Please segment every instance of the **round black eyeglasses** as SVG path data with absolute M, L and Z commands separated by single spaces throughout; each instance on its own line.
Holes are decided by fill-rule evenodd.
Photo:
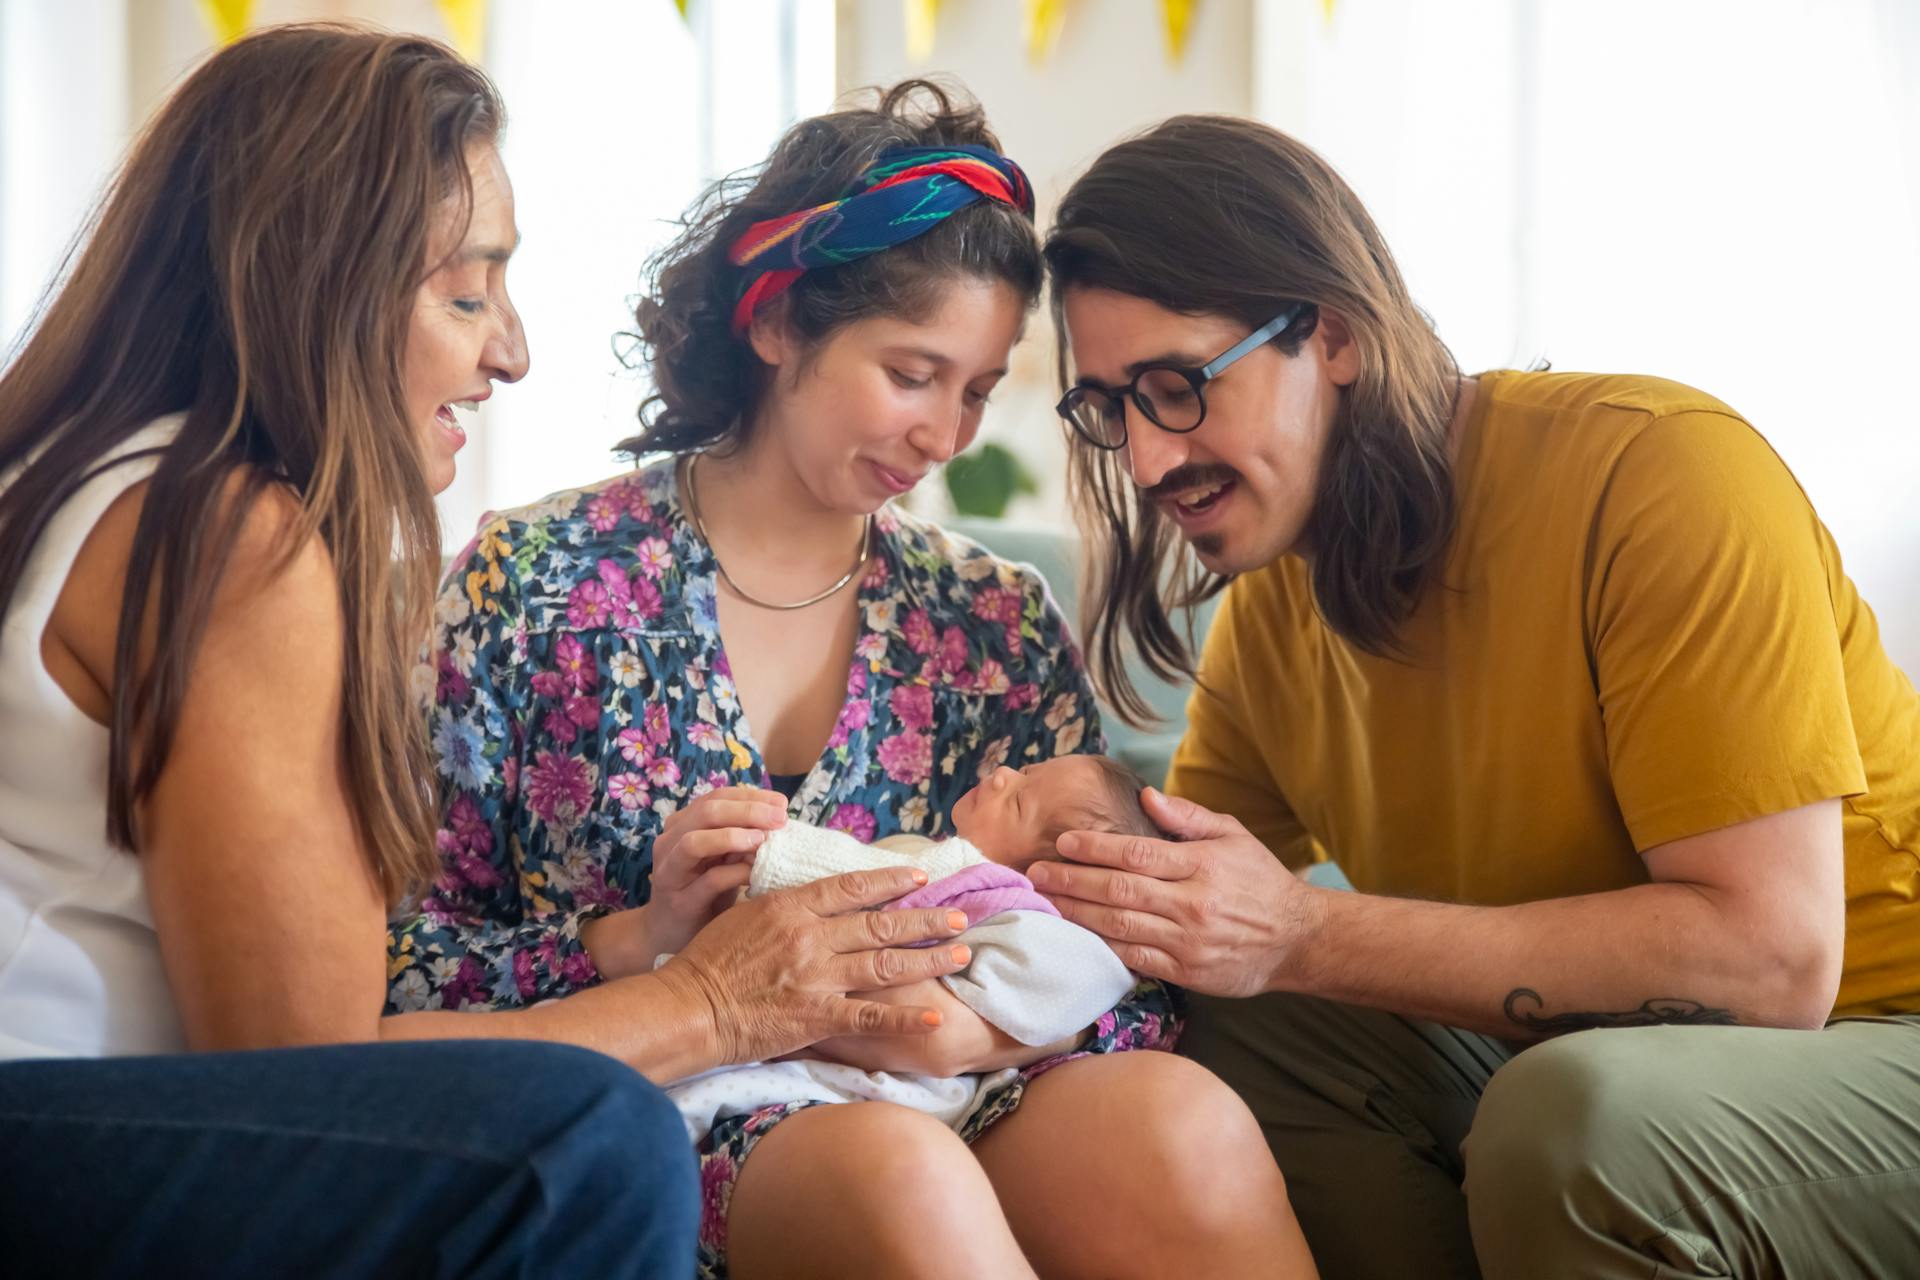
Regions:
M 1137 367 L 1129 384 L 1115 388 L 1083 381 L 1070 388 L 1056 406 L 1056 412 L 1083 438 L 1101 449 L 1118 450 L 1127 443 L 1125 404 L 1129 399 L 1150 422 L 1164 430 L 1179 433 L 1195 431 L 1207 416 L 1202 388 L 1238 360 L 1285 331 L 1312 307 L 1303 302 L 1291 305 L 1215 359 L 1199 367 L 1156 361 Z

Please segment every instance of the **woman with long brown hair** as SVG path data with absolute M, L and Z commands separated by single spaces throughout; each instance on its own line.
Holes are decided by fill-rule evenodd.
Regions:
M 435 42 L 325 26 L 265 30 L 216 55 L 184 82 L 136 143 L 70 271 L 0 381 L 0 1052 L 0 1232 L 9 1270 L 348 1273 L 684 1274 L 690 1266 L 695 1183 L 676 1115 L 643 1076 L 668 1078 L 854 1031 L 926 1032 L 921 1010 L 847 995 L 950 971 L 946 950 L 884 950 L 884 943 L 952 936 L 944 911 L 834 917 L 910 889 L 911 875 L 848 877 L 753 904 L 687 942 L 676 962 L 543 1009 L 493 1015 L 427 1012 L 384 1018 L 387 910 L 434 872 L 428 753 L 407 682 L 424 630 L 439 539 L 431 496 L 452 479 L 462 406 L 525 374 L 528 353 L 504 280 L 516 239 L 511 190 L 495 147 L 503 110 L 486 77 Z M 356 1042 L 472 1038 L 492 1043 L 353 1047 Z
M 1909 1272 L 1920 1249 L 1920 698 L 1891 660 L 1810 501 L 1758 431 L 1712 396 L 1657 377 L 1505 370 L 1463 375 L 1418 307 L 1370 215 L 1325 159 L 1252 120 L 1180 116 L 1106 151 L 1062 200 L 1046 249 L 1059 328 L 1071 482 L 1095 551 L 1091 665 L 1107 693 L 1136 713 L 1122 659 L 1193 672 L 1179 611 L 1221 592 L 1165 794 L 1146 797 L 1169 842 L 1070 834 L 1032 879 L 1136 968 L 1197 991 L 1185 1051 L 1231 1080 L 1258 1112 L 1319 1265 L 1339 1276 L 1889 1275 Z M 1331 855 L 1361 892 L 1316 888 L 1288 870 Z

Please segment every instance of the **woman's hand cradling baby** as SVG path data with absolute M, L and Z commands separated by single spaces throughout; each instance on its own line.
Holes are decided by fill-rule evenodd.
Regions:
M 731 786 L 711 791 L 668 817 L 653 844 L 650 899 L 645 905 L 590 921 L 582 929 L 582 938 L 603 977 L 612 978 L 651 971 L 656 956 L 681 950 L 705 924 L 734 902 L 737 894 L 750 881 L 753 857 L 768 832 L 786 821 L 785 799 L 779 793 L 749 786 Z
M 966 946 L 914 946 L 954 938 L 967 926 L 964 913 L 945 908 L 875 912 L 863 910 L 901 896 L 926 880 L 924 871 L 891 867 L 836 876 L 746 901 L 701 930 L 655 977 L 682 992 L 689 1007 L 703 1009 L 715 1039 L 711 1061 L 737 1063 L 771 1058 L 837 1035 L 927 1035 L 944 1021 L 939 1011 L 915 1004 L 889 1005 L 858 994 L 944 976 L 963 968 L 969 958 Z

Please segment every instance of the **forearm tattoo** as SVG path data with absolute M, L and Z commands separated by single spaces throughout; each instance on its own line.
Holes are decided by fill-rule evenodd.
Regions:
M 1666 997 L 1647 1000 L 1636 1009 L 1623 1012 L 1576 1012 L 1546 1015 L 1521 1007 L 1530 1003 L 1535 1011 L 1544 1006 L 1544 1000 L 1535 990 L 1522 987 L 1512 991 L 1505 1000 L 1504 1010 L 1509 1020 L 1538 1034 L 1548 1036 L 1589 1029 L 1661 1026 L 1737 1025 L 1738 1019 L 1730 1009 L 1709 1007 L 1695 1001 Z

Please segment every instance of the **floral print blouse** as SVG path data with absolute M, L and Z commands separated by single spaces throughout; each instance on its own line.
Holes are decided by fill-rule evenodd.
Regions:
M 672 459 L 487 520 L 446 581 L 436 605 L 430 721 L 441 798 L 440 875 L 414 917 L 395 921 L 391 937 L 389 1010 L 519 1006 L 568 993 L 599 980 L 578 933 L 584 919 L 648 901 L 652 842 L 667 816 L 710 789 L 734 783 L 769 784 L 760 751 L 739 702 L 717 624 L 715 558 L 682 512 Z M 790 814 L 870 840 L 899 832 L 946 835 L 954 802 L 995 766 L 1102 748 L 1097 709 L 1077 650 L 1039 575 L 890 507 L 876 516 L 876 550 L 858 587 L 862 621 L 842 710 L 824 751 L 793 796 Z

